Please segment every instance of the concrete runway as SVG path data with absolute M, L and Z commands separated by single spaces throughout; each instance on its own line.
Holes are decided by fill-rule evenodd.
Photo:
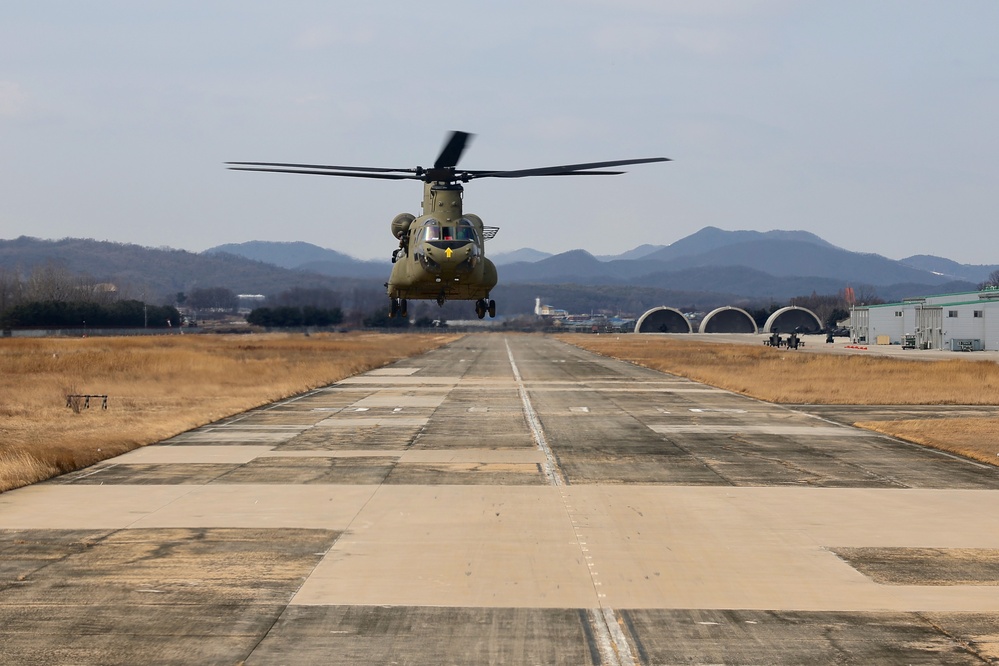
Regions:
M 0 495 L 0 664 L 209 664 L 665 664 L 698 663 L 779 664 L 999 664 L 999 469 L 844 426 L 850 407 L 823 414 L 776 406 L 599 356 L 541 336 L 474 334 L 436 351 L 201 428 L 57 479 Z

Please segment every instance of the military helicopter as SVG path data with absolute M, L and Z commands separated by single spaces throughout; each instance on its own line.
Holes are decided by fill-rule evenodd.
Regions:
M 496 302 L 490 299 L 490 291 L 498 282 L 497 268 L 485 255 L 485 240 L 494 238 L 499 227 L 485 226 L 479 216 L 462 211 L 463 183 L 480 178 L 517 178 L 533 176 L 572 175 L 617 175 L 625 172 L 602 170 L 608 167 L 667 161 L 664 157 L 618 160 L 515 170 L 457 170 L 457 164 L 473 134 L 453 130 L 431 168 L 389 168 L 258 162 L 227 162 L 228 168 L 235 170 L 306 174 L 396 180 L 420 180 L 424 182 L 422 213 L 419 217 L 409 213 L 400 213 L 391 221 L 391 232 L 400 245 L 392 254 L 393 266 L 389 280 L 385 285 L 390 299 L 390 317 L 407 316 L 407 302 L 411 299 L 435 300 L 441 307 L 448 300 L 474 300 L 477 318 L 496 316 Z

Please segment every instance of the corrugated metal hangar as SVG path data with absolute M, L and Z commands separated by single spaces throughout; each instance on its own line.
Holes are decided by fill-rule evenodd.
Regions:
M 861 344 L 895 344 L 918 349 L 947 349 L 958 351 L 999 350 L 999 289 L 993 288 L 980 291 L 907 299 L 899 303 L 859 306 L 851 308 L 851 341 Z

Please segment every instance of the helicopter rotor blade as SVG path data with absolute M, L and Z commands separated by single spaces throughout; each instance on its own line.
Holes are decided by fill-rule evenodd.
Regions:
M 579 175 L 621 175 L 627 172 L 623 171 L 614 171 L 592 170 L 579 170 L 581 171 L 558 172 L 539 174 L 534 175 L 547 176 Z
M 530 176 L 577 175 L 623 175 L 626 171 L 585 170 L 563 171 L 554 171 L 542 173 L 522 174 L 518 171 L 516 176 L 505 175 L 511 173 L 505 171 L 463 170 L 456 173 L 457 177 L 469 180 L 488 177 L 520 177 L 530 175 Z
M 434 168 L 452 168 L 456 166 L 469 141 L 475 135 L 461 131 L 452 131 L 445 145 L 441 151 L 434 164 Z
M 416 173 L 417 169 L 411 169 L 371 167 L 347 166 L 322 165 L 310 164 L 286 163 L 256 162 L 226 162 L 225 164 L 230 165 L 262 167 L 284 167 L 298 170 L 303 169 L 325 170 L 336 171 L 351 171 L 375 173 Z
M 229 170 L 267 172 L 334 176 L 393 180 L 411 179 L 412 180 L 422 180 L 421 176 L 396 173 L 346 172 L 310 169 L 293 169 L 281 168 L 242 166 L 229 166 Z
M 494 177 L 499 178 L 514 178 L 553 175 L 597 175 L 601 174 L 614 175 L 625 172 L 616 172 L 594 171 L 605 167 L 610 167 L 657 162 L 672 161 L 668 158 L 662 157 L 656 157 L 573 164 L 517 170 L 486 172 L 479 173 L 468 172 L 470 178 Z

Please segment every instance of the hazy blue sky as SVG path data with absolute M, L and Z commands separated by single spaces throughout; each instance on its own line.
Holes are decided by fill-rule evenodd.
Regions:
M 460 163 L 464 168 L 513 169 L 587 161 L 666 155 L 675 162 L 630 167 L 624 176 L 475 181 L 466 187 L 465 208 L 501 229 L 489 253 L 529 246 L 554 253 L 581 247 L 595 254 L 616 254 L 644 243 L 667 244 L 710 224 L 726 229 L 806 229 L 844 248 L 896 257 L 934 253 L 966 263 L 999 263 L 999 38 L 999 3 L 994 0 L 805 2 L 688 0 L 376 1 L 87 2 L 34 0 L 0 6 L 0 237 L 85 237 L 198 251 L 217 244 L 258 239 L 307 241 L 364 258 L 387 258 L 395 244 L 388 223 L 399 212 L 419 213 L 421 183 L 231 172 L 222 167 L 227 159 L 402 167 L 432 164 L 449 129 L 478 134 Z

